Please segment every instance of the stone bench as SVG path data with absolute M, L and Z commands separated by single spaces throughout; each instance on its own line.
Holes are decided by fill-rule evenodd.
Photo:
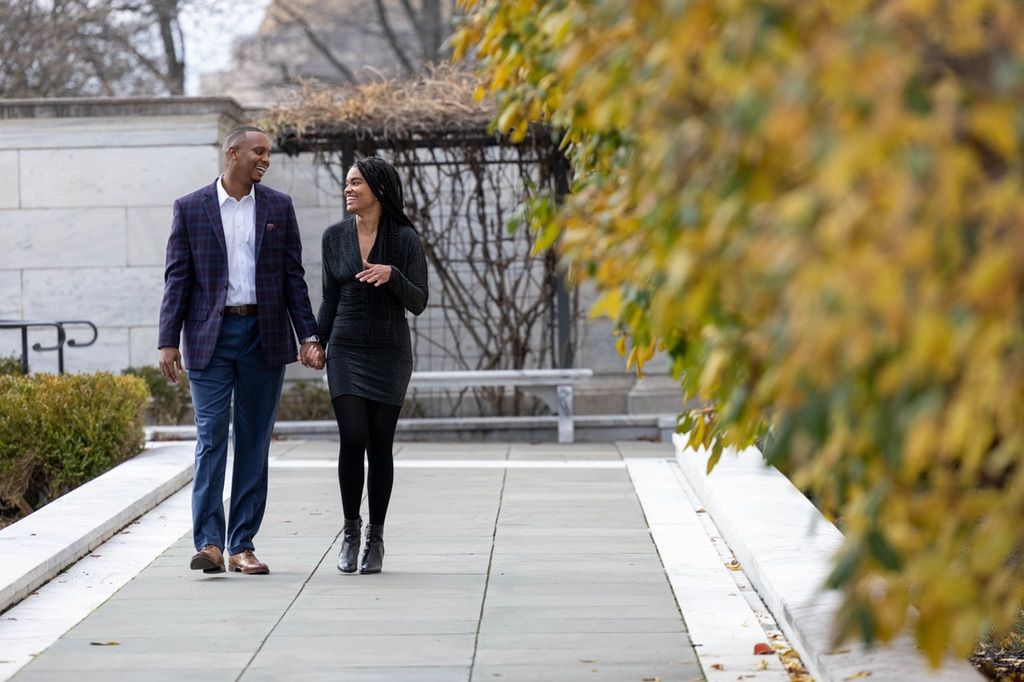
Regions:
M 558 443 L 572 443 L 574 439 L 573 412 L 573 386 L 592 377 L 592 369 L 513 369 L 506 370 L 424 371 L 413 371 L 409 388 L 461 388 L 491 386 L 513 386 L 521 388 L 541 399 L 558 419 Z
M 575 384 L 588 380 L 593 374 L 592 369 L 512 369 L 502 370 L 413 371 L 409 386 L 413 389 L 460 389 L 489 386 L 512 386 L 521 388 L 541 399 L 557 417 L 558 443 L 574 443 L 573 406 L 573 388 Z

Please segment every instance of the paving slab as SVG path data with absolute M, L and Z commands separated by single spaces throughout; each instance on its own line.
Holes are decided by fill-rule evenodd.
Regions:
M 240 679 L 245 682 L 279 682 L 283 680 L 300 679 L 304 682 L 449 682 L 455 680 L 469 680 L 471 668 L 467 666 L 425 666 L 421 665 L 407 666 L 334 666 L 317 668 L 303 665 L 301 676 L 296 676 L 294 664 L 279 668 L 249 668 Z
M 548 663 L 542 664 L 526 661 L 516 664 L 479 665 L 474 667 L 471 682 L 574 682 L 620 682 L 638 680 L 656 680 L 667 682 L 701 681 L 705 679 L 696 660 L 665 663 L 650 662 L 646 663 L 614 664 L 598 659 L 581 658 L 574 662 L 557 664 Z
M 268 515 L 256 541 L 258 555 L 272 566 L 270 576 L 201 575 L 186 568 L 193 550 L 188 527 L 140 573 L 21 670 L 15 680 L 47 679 L 77 670 L 77 679 L 180 679 L 197 672 L 197 657 L 231 679 L 429 680 L 514 679 L 700 679 L 699 665 L 618 448 L 608 445 L 538 446 L 498 444 L 404 444 L 400 450 L 386 536 L 385 572 L 374 576 L 342 575 L 335 568 L 341 513 L 333 467 L 335 443 L 285 444 L 275 442 Z M 590 662 L 600 653 L 602 672 L 594 673 Z

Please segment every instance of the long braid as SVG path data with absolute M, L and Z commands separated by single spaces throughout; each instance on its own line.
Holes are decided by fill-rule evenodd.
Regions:
M 405 225 L 415 230 L 412 222 L 404 212 L 403 190 L 400 177 L 394 166 L 383 158 L 376 156 L 369 156 L 354 162 L 356 166 L 381 206 L 382 212 L 380 223 L 378 227 L 378 238 L 381 243 L 380 251 L 388 265 L 398 265 L 399 255 L 399 241 L 398 234 L 401 226 Z M 370 305 L 372 310 L 381 311 L 385 306 L 385 292 L 371 292 Z M 388 316 L 389 331 L 395 322 Z
M 361 174 L 382 207 L 381 234 L 382 242 L 382 252 L 388 260 L 388 264 L 395 264 L 398 254 L 398 246 L 397 231 L 402 224 L 414 228 L 412 222 L 404 212 L 403 188 L 399 174 L 393 165 L 379 156 L 370 156 L 354 162 Z

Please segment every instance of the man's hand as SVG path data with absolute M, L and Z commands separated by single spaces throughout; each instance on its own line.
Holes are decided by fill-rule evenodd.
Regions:
M 374 264 L 369 263 L 366 259 L 363 259 L 363 264 L 364 270 L 356 274 L 356 277 L 359 281 L 372 284 L 377 287 L 388 282 L 390 278 L 392 269 L 390 265 Z
M 323 369 L 325 362 L 325 356 L 323 348 L 319 343 L 313 342 L 302 343 L 298 359 L 306 367 L 318 370 Z
M 183 371 L 181 356 L 178 348 L 168 346 L 160 349 L 159 354 L 159 367 L 162 375 L 173 383 L 178 384 L 178 373 Z

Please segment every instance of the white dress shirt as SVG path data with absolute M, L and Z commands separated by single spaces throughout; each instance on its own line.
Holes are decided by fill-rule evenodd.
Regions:
M 228 289 L 225 305 L 232 306 L 256 303 L 255 279 L 255 187 L 239 201 L 231 197 L 224 188 L 222 176 L 217 183 L 217 191 L 228 262 Z

